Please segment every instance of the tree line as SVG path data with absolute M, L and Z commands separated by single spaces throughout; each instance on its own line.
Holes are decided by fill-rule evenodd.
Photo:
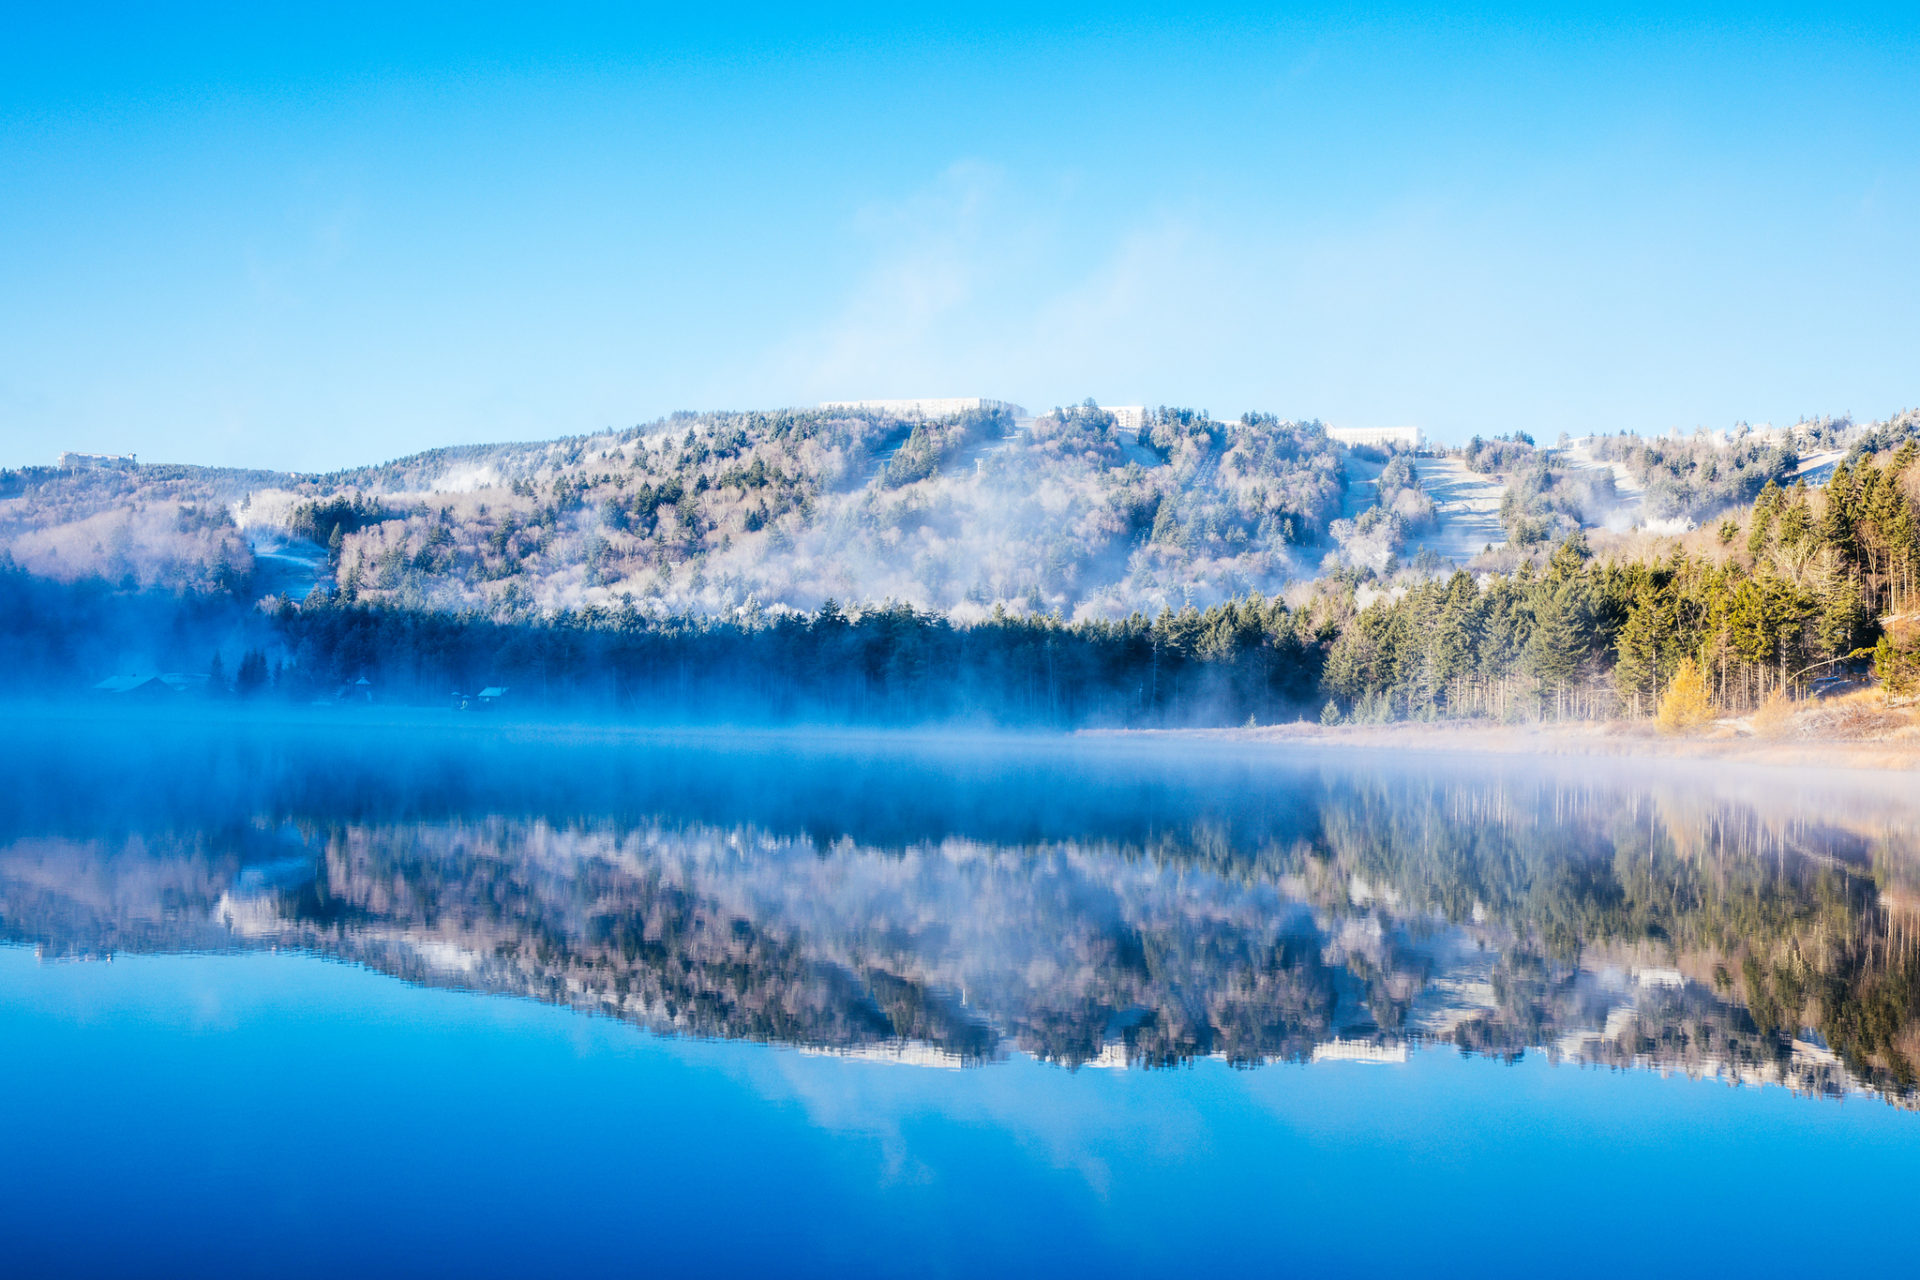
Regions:
M 505 686 L 513 700 L 677 719 L 804 718 L 892 722 L 953 720 L 1054 725 L 1275 721 L 1316 706 L 1324 640 L 1307 612 L 1254 596 L 1202 610 L 1192 608 L 1114 621 L 1066 622 L 1055 616 L 1005 613 L 968 626 L 904 604 L 849 610 L 831 601 L 812 613 L 650 617 L 630 606 L 611 611 L 589 608 L 518 623 L 326 599 L 278 609 L 271 621 L 291 661 L 279 679 L 291 696 L 321 695 L 365 676 L 382 695 L 420 702 L 471 694 L 484 686 Z

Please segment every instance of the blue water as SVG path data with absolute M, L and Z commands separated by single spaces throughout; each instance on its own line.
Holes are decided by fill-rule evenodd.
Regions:
M 1169 1071 L 1066 1070 L 1021 1059 L 961 1072 L 807 1055 L 785 1048 L 658 1036 L 531 1002 L 411 987 L 356 967 L 290 954 L 149 957 L 42 965 L 24 948 L 0 949 L 0 1148 L 8 1153 L 0 1213 L 10 1275 L 831 1274 L 1140 1274 L 1199 1265 L 1263 1274 L 1599 1275 L 1761 1273 L 1810 1248 L 1826 1268 L 1904 1268 L 1920 1123 L 1874 1099 L 1810 1101 L 1779 1090 L 1424 1051 L 1403 1065 L 1329 1063 L 1236 1070 L 1214 1061 Z
M 0 1275 L 16 1276 L 1035 1275 L 1688 1275 L 1905 1270 L 1920 1134 L 1912 1050 L 1920 1041 L 1920 801 L 1902 781 L 1403 757 L 1180 743 L 609 732 L 407 724 L 66 720 L 18 721 L 0 748 L 0 1061 Z

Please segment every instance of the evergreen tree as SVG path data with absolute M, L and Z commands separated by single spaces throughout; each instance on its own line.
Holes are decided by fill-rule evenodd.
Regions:
M 1757 564 L 1763 559 L 1769 547 L 1774 526 L 1784 505 L 1784 498 L 1775 481 L 1769 480 L 1754 503 L 1748 537 L 1748 554 L 1750 559 Z

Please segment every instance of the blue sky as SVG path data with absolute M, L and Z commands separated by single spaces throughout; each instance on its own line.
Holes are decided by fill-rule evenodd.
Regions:
M 885 10 L 418 9 L 389 3 L 290 17 L 247 6 L 157 12 L 76 6 L 11 13 L 0 49 L 0 463 L 46 462 L 62 447 L 137 452 L 148 458 L 323 469 L 461 441 L 544 437 L 642 421 L 675 409 L 767 407 L 851 396 L 985 393 L 1040 408 L 1083 397 L 1424 427 L 1434 433 L 1691 428 L 1835 412 L 1877 416 L 1920 402 L 1920 96 L 1912 88 L 1920 15 L 1898 9 L 1206 9 L 974 7 L 905 17 Z

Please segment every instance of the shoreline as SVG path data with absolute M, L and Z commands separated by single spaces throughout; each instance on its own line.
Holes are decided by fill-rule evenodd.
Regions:
M 21 727 L 129 725 L 225 732 L 243 728 L 338 732 L 433 732 L 481 742 L 562 735 L 573 740 L 686 739 L 714 743 L 754 739 L 773 749 L 791 739 L 827 740 L 872 749 L 911 740 L 950 747 L 965 742 L 1209 743 L 1218 746 L 1282 746 L 1494 758 L 1604 759 L 1651 762 L 1666 760 L 1895 775 L 1920 772 L 1920 720 L 1896 711 L 1898 726 L 1855 735 L 1822 734 L 1804 721 L 1799 732 L 1762 737 L 1747 720 L 1722 721 L 1692 735 L 1666 736 L 1644 721 L 1500 724 L 1481 721 L 1398 722 L 1326 726 L 1307 720 L 1253 727 L 1038 727 L 946 722 L 897 723 L 715 720 L 695 722 L 559 714 L 461 713 L 442 707 L 233 703 L 133 705 L 61 701 L 1 703 Z
M 1324 726 L 1304 721 L 1272 726 L 1117 731 L 1122 734 L 1227 742 L 1291 744 L 1452 754 L 1658 760 L 1667 759 L 1808 769 L 1844 769 L 1887 773 L 1920 772 L 1920 735 L 1881 739 L 1809 738 L 1762 738 L 1725 727 L 1692 736 L 1666 736 L 1647 725 L 1618 722 L 1518 725 L 1474 723 L 1406 723 Z

